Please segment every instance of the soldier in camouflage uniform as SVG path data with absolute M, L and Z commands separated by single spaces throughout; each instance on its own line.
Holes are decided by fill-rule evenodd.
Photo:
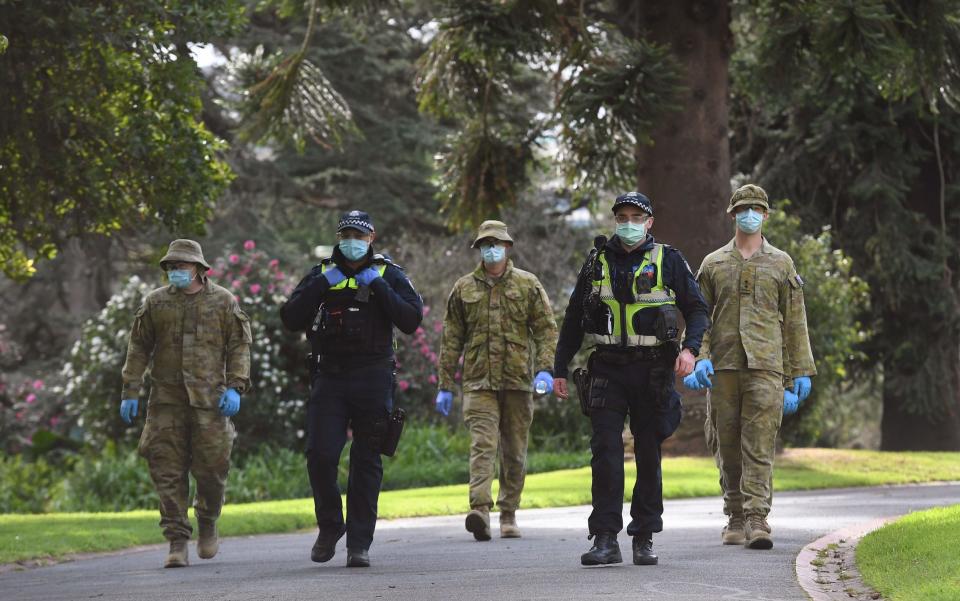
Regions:
M 127 356 L 122 373 L 121 417 L 129 424 L 139 411 L 138 399 L 143 378 L 149 367 L 150 395 L 146 411 L 146 421 L 137 450 L 148 462 L 150 473 L 160 498 L 161 527 L 171 547 L 164 567 L 188 566 L 187 543 L 193 531 L 188 517 L 188 472 L 193 474 L 197 484 L 195 510 L 199 528 L 198 555 L 205 559 L 214 557 L 218 549 L 216 521 L 221 511 L 235 430 L 229 418 L 239 411 L 240 395 L 249 388 L 251 330 L 248 318 L 240 308 L 232 292 L 209 281 L 205 274 L 210 267 L 205 261 L 199 244 L 191 240 L 174 240 L 159 265 L 167 272 L 170 284 L 149 293 L 137 311 L 130 333 Z
M 810 376 L 816 373 L 808 336 L 801 280 L 789 255 L 771 245 L 761 234 L 762 221 L 768 217 L 769 205 L 766 193 L 756 185 L 746 185 L 734 192 L 727 211 L 736 222 L 736 235 L 730 243 L 706 256 L 696 277 L 711 311 L 712 326 L 701 347 L 701 360 L 684 382 L 690 389 L 711 388 L 706 428 L 708 444 L 715 451 L 724 497 L 724 513 L 730 517 L 722 533 L 723 544 L 742 544 L 755 549 L 772 549 L 771 529 L 766 519 L 772 501 L 772 475 L 776 438 L 785 409 L 788 413 L 808 396 L 811 386 Z M 791 390 L 785 390 L 785 381 L 792 382 Z
M 489 512 L 493 504 L 491 491 L 495 461 L 499 446 L 500 464 L 498 506 L 500 510 L 500 535 L 504 538 L 520 537 L 515 517 L 524 483 L 528 437 L 534 411 L 531 392 L 532 366 L 536 371 L 534 386 L 541 395 L 552 391 L 553 381 L 550 369 L 557 338 L 557 328 L 547 294 L 535 275 L 515 267 L 506 255 L 513 242 L 504 223 L 497 221 L 484 221 L 471 247 L 480 249 L 482 262 L 473 272 L 462 277 L 455 283 L 447 302 L 440 353 L 437 410 L 447 416 L 452 403 L 455 375 L 460 355 L 464 353 L 462 386 L 464 419 L 471 433 L 469 511 L 465 522 L 466 528 L 479 541 L 491 540 Z

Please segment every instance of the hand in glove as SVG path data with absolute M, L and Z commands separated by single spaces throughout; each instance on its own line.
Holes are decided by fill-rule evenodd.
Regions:
M 791 415 L 797 412 L 800 402 L 798 396 L 789 390 L 784 390 L 783 405 L 783 415 Z
M 714 369 L 710 359 L 704 359 L 697 362 L 694 371 L 683 379 L 683 383 L 688 389 L 695 390 L 712 387 L 710 376 L 714 375 Z
M 231 417 L 237 414 L 240 408 L 240 394 L 233 388 L 228 388 L 222 395 L 219 401 L 219 408 L 222 415 L 227 417 Z
M 354 276 L 358 286 L 369 286 L 372 281 L 380 277 L 381 277 L 379 271 L 373 267 L 368 267 Z
M 327 281 L 331 287 L 343 282 L 346 278 L 343 274 L 338 267 L 333 267 L 328 269 L 322 273 L 323 278 L 327 280 Z
M 553 392 L 554 386 L 554 380 L 551 374 L 546 371 L 541 371 L 536 374 L 534 381 L 534 388 L 537 394 L 549 394 Z
M 138 415 L 138 399 L 126 399 L 121 401 L 120 414 L 122 419 L 128 424 L 132 424 L 132 418 Z
M 798 396 L 800 403 L 806 400 L 810 393 L 812 388 L 812 382 L 810 376 L 801 376 L 793 379 L 793 383 L 792 392 Z
M 439 390 L 435 402 L 436 410 L 444 416 L 448 416 L 451 409 L 453 399 L 453 395 L 451 391 L 443 390 Z

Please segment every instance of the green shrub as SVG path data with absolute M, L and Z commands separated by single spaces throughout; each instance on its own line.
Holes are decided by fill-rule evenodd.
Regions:
M 57 495 L 57 490 L 62 486 L 57 470 L 43 459 L 27 463 L 21 455 L 0 456 L 0 480 L 3 484 L 0 488 L 0 513 L 36 513 L 48 511 L 48 499 Z
M 0 477 L 5 484 L 0 490 L 0 513 L 29 513 L 90 511 L 94 512 L 157 508 L 158 501 L 146 462 L 131 447 L 118 447 L 110 441 L 99 453 L 89 450 L 60 465 L 41 459 L 30 463 L 20 456 L 0 458 Z M 470 436 L 464 427 L 452 429 L 442 425 L 411 425 L 406 428 L 396 458 L 384 458 L 384 491 L 468 482 Z M 226 496 L 228 504 L 310 497 L 311 492 L 303 453 L 290 448 L 262 446 L 236 459 L 228 477 Z M 545 451 L 531 447 L 528 456 L 527 473 L 533 473 L 586 466 L 590 461 L 589 446 L 570 450 L 556 446 Z M 349 440 L 343 453 L 339 471 L 339 482 L 342 490 L 346 490 L 350 444 Z M 195 483 L 191 477 L 190 498 L 195 493 Z
M 88 511 L 120 511 L 141 508 L 153 508 L 158 506 L 158 500 L 145 461 L 138 456 L 135 450 L 119 449 L 113 442 L 108 442 L 100 453 L 94 454 L 89 452 L 80 456 L 74 464 L 72 469 L 63 475 L 63 485 L 51 499 L 49 505 L 51 511 L 65 512 Z
M 274 448 L 265 446 L 257 449 L 246 456 L 241 464 L 231 470 L 227 484 L 227 500 L 232 503 L 236 503 L 309 497 L 312 494 L 305 468 L 305 459 L 303 453 L 287 448 Z

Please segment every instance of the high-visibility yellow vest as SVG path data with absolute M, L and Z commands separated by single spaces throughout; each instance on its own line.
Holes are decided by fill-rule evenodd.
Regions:
M 611 278 L 611 272 L 604 253 L 599 254 L 598 259 L 602 268 L 601 279 L 592 281 L 593 293 L 599 294 L 601 301 L 608 306 L 611 316 L 611 323 L 607 334 L 591 333 L 594 344 L 615 345 L 630 347 L 645 346 L 656 346 L 662 343 L 655 335 L 639 335 L 634 328 L 634 315 L 644 309 L 668 305 L 676 305 L 676 293 L 664 285 L 662 265 L 664 253 L 662 244 L 655 244 L 645 254 L 642 262 L 635 270 L 630 284 L 635 293 L 635 303 L 622 304 L 614 297 Z M 636 281 L 650 264 L 655 266 L 656 280 L 649 293 L 640 294 L 636 292 Z

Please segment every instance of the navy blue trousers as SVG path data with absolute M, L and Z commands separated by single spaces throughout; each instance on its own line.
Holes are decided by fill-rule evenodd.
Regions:
M 588 519 L 589 532 L 593 534 L 604 532 L 617 533 L 623 529 L 624 457 L 622 434 L 625 419 L 629 414 L 629 425 L 634 438 L 634 450 L 637 473 L 632 496 L 630 513 L 632 518 L 626 532 L 633 537 L 643 532 L 660 532 L 663 528 L 662 476 L 661 471 L 661 443 L 673 433 L 679 425 L 682 409 L 679 395 L 674 388 L 673 359 L 668 362 L 638 362 L 627 365 L 611 365 L 598 360 L 591 363 L 591 377 L 606 379 L 605 408 L 592 410 L 590 417 L 592 428 L 592 512 Z
M 338 532 L 346 524 L 347 547 L 353 549 L 369 549 L 373 539 L 383 472 L 382 460 L 378 449 L 372 448 L 361 432 L 372 420 L 385 415 L 392 410 L 393 364 L 381 363 L 340 371 L 320 371 L 314 376 L 312 392 L 307 413 L 307 467 L 314 498 L 316 520 L 321 531 Z M 341 491 L 337 480 L 340 457 L 346 443 L 348 426 L 354 434 L 349 457 L 349 472 L 346 498 L 347 513 L 344 521 Z

